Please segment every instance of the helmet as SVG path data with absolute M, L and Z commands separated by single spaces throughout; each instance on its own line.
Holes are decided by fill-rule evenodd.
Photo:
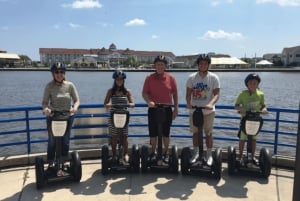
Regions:
M 115 79 L 121 77 L 122 79 L 126 79 L 126 73 L 124 73 L 124 72 L 120 70 L 117 70 L 113 73 L 112 78 Z
M 162 62 L 164 62 L 167 66 L 168 62 L 165 56 L 164 55 L 161 55 L 157 56 L 154 60 L 154 64 L 159 61 Z
M 58 62 L 53 64 L 52 65 L 50 71 L 53 72 L 56 70 L 61 70 L 66 71 L 66 65 L 62 63 Z
M 203 59 L 203 61 L 207 61 L 209 65 L 210 63 L 211 65 L 211 57 L 207 54 L 200 54 L 197 59 L 196 62 L 198 66 L 201 60 L 202 61 Z
M 258 85 L 261 81 L 261 79 L 258 74 L 252 73 L 248 75 L 245 79 L 245 83 L 246 87 L 249 80 L 253 80 L 254 79 L 258 81 Z

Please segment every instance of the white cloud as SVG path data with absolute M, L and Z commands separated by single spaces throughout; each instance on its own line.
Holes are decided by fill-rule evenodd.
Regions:
M 208 40 L 211 39 L 221 39 L 232 40 L 236 40 L 243 39 L 244 37 L 241 33 L 233 32 L 229 33 L 222 30 L 217 30 L 219 31 L 208 31 L 202 36 L 197 38 L 200 39 Z
M 83 27 L 82 26 L 78 24 L 70 23 L 69 22 L 69 27 L 74 28 L 75 29 Z
M 75 9 L 83 9 L 88 8 L 86 9 L 95 8 L 101 8 L 102 6 L 98 0 L 77 0 L 72 3 L 70 4 L 62 4 L 62 7 L 65 7 L 70 8 L 68 7 Z
M 211 0 L 210 4 L 212 5 L 210 6 L 217 6 L 223 3 L 233 3 L 234 0 Z
M 160 37 L 157 35 L 152 35 L 151 38 L 154 39 L 158 39 Z
M 146 25 L 146 22 L 142 19 L 134 18 L 136 19 L 130 20 L 130 21 L 125 23 L 125 26 L 141 26 Z
M 300 6 L 300 0 L 256 0 L 256 3 L 260 4 L 267 3 L 273 3 L 277 4 L 281 6 Z

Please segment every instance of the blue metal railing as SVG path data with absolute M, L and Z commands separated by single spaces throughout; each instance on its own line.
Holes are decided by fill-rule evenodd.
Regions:
M 33 150 L 33 145 L 47 142 L 46 127 L 45 118 L 42 114 L 40 106 L 25 106 L 21 107 L 0 108 L 0 150 L 4 148 L 12 148 L 13 151 L 20 150 L 21 154 L 45 151 L 44 147 L 40 151 L 37 147 Z M 279 154 L 295 156 L 297 132 L 298 116 L 299 110 L 295 109 L 276 108 L 268 107 L 269 115 L 264 116 L 264 125 L 261 131 L 259 139 L 257 143 L 269 147 L 273 150 L 273 154 Z M 236 134 L 239 128 L 240 117 L 231 105 L 216 105 L 217 111 L 214 126 L 214 140 L 224 144 L 229 141 L 238 141 Z M 147 104 L 138 103 L 134 109 L 130 109 L 129 138 L 148 137 L 147 118 Z M 179 115 L 173 123 L 171 133 L 171 137 L 177 139 L 184 139 L 193 137 L 189 132 L 188 111 L 185 104 L 179 104 Z M 84 133 L 71 136 L 71 140 L 80 142 L 80 140 L 91 139 L 99 139 L 107 137 L 107 124 L 103 121 L 93 125 L 78 123 L 73 125 L 73 130 L 88 129 L 95 129 L 100 131 L 98 133 L 88 134 Z M 79 109 L 89 109 L 89 112 L 76 114 L 75 120 L 90 118 L 108 118 L 108 113 L 104 109 L 102 104 L 82 104 Z M 102 112 L 94 112 L 93 110 L 97 111 L 98 108 Z M 27 148 L 18 148 L 22 145 Z M 5 152 L 0 151 L 2 154 L 6 155 Z M 283 148 L 284 152 L 278 149 Z

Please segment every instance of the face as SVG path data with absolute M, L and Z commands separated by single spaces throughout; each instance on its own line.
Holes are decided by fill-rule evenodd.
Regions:
M 55 70 L 52 74 L 55 80 L 57 80 L 59 82 L 63 81 L 65 78 L 65 71 L 61 70 Z
M 203 60 L 201 60 L 198 65 L 198 69 L 200 72 L 204 72 L 208 70 L 209 65 L 207 61 Z
M 165 63 L 161 61 L 157 61 L 154 65 L 155 65 L 156 72 L 159 74 L 163 74 L 166 68 L 166 64 Z
M 124 82 L 124 79 L 120 77 L 119 77 L 115 79 L 115 82 L 118 87 L 122 86 Z
M 253 80 L 250 80 L 247 82 L 247 86 L 249 91 L 253 92 L 257 89 L 259 84 L 257 80 L 255 79 L 251 79 Z

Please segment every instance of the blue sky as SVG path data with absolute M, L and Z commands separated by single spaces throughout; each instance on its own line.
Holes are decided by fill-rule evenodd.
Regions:
M 34 60 L 39 60 L 39 48 L 81 48 L 86 49 L 108 47 L 112 42 L 120 49 L 125 49 L 155 51 L 170 51 L 178 56 L 212 52 L 226 54 L 235 57 L 248 57 L 261 56 L 266 53 L 280 53 L 284 47 L 290 47 L 300 45 L 300 28 L 299 24 L 300 14 L 300 0 L 0 0 L 0 49 L 5 50 L 9 53 L 25 54 Z

